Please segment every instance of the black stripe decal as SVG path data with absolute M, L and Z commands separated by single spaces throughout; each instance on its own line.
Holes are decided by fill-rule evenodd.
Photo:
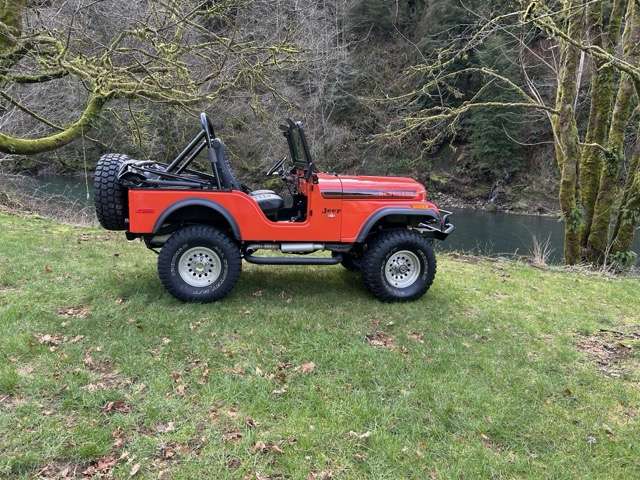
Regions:
M 331 190 L 321 191 L 323 197 L 329 199 L 412 199 L 418 196 L 418 192 L 410 190 L 349 190 L 341 191 Z

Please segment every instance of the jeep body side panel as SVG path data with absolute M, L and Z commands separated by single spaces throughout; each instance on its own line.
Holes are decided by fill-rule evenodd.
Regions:
M 129 189 L 129 232 L 139 234 L 152 234 L 160 217 L 179 202 L 186 206 L 189 200 L 200 200 L 200 204 L 212 202 L 228 213 L 236 221 L 241 241 L 278 242 L 300 242 L 313 241 L 340 242 L 341 222 L 341 199 L 326 199 L 322 197 L 321 188 L 334 190 L 340 188 L 340 181 L 334 176 L 325 176 L 316 184 L 300 180 L 300 190 L 308 197 L 308 209 L 306 221 L 294 222 L 285 221 L 275 222 L 268 219 L 253 198 L 241 191 Z
M 347 177 L 318 173 L 316 183 L 299 178 L 299 191 L 308 197 L 307 219 L 302 222 L 272 221 L 266 217 L 257 204 L 249 195 L 239 191 L 142 189 L 129 189 L 129 232 L 137 234 L 148 234 L 156 232 L 168 212 L 176 211 L 177 206 L 213 204 L 218 212 L 223 211 L 225 217 L 234 218 L 239 234 L 239 240 L 259 242 L 322 242 L 353 243 L 358 241 L 368 221 L 382 218 L 385 213 L 400 210 L 426 216 L 439 210 L 430 202 L 426 201 L 426 193 L 423 186 L 410 179 L 390 177 Z

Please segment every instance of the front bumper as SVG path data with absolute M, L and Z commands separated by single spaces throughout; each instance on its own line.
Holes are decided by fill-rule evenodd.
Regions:
M 441 217 L 439 222 L 430 224 L 422 223 L 418 225 L 418 230 L 419 230 L 439 240 L 445 240 L 449 235 L 455 231 L 455 225 L 448 220 L 453 213 L 445 210 L 440 210 Z

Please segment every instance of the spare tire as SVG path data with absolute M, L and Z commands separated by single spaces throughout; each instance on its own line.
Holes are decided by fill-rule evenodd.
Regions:
M 94 178 L 94 194 L 96 213 L 98 219 L 103 228 L 110 230 L 126 230 L 127 226 L 126 220 L 128 213 L 128 209 L 127 190 L 121 186 L 118 180 L 118 174 L 123 163 L 129 160 L 129 156 L 122 154 L 106 154 L 101 157 L 97 163 Z

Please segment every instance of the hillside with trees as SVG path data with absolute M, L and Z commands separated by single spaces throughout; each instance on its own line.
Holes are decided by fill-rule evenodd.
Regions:
M 457 38 L 462 38 L 481 17 L 497 14 L 503 6 L 495 2 L 488 11 L 484 1 L 462 4 L 456 0 L 387 2 L 382 0 L 359 2 L 340 0 L 297 2 L 271 0 L 216 2 L 217 8 L 202 6 L 180 32 L 170 23 L 198 8 L 198 2 L 153 3 L 145 8 L 116 0 L 107 2 L 8 2 L 4 10 L 26 39 L 36 36 L 40 42 L 18 59 L 12 74 L 3 76 L 2 133 L 22 138 L 40 138 L 40 147 L 16 148 L 4 141 L 2 165 L 4 170 L 72 172 L 82 168 L 85 159 L 90 165 L 105 151 L 124 151 L 138 158 L 168 159 L 176 153 L 195 128 L 194 113 L 203 108 L 217 119 L 236 161 L 247 179 L 260 175 L 263 166 L 280 153 L 282 143 L 276 127 L 284 116 L 304 119 L 324 167 L 331 170 L 378 173 L 410 174 L 433 182 L 434 189 L 473 201 L 512 202 L 526 197 L 515 178 L 542 167 L 551 177 L 550 149 L 523 146 L 542 135 L 550 139 L 544 125 L 523 122 L 516 112 L 478 111 L 464 120 L 463 128 L 425 149 L 420 132 L 399 142 L 376 137 L 398 118 L 398 107 L 382 100 L 400 93 L 412 82 L 406 70 Z M 514 43 L 498 36 L 465 61 L 470 65 L 499 65 L 518 77 L 518 65 L 513 60 Z M 126 81 L 141 82 L 135 90 L 116 77 L 135 67 L 137 61 L 146 66 Z M 99 82 L 110 83 L 111 91 L 94 81 L 102 63 L 117 64 L 119 71 L 103 72 Z M 459 86 L 460 92 L 471 91 L 483 79 L 471 74 Z M 245 51 L 232 50 L 233 59 L 218 73 L 230 56 L 223 49 L 228 38 Z M 486 98 L 507 98 L 511 93 L 498 89 L 486 93 Z M 90 95 L 102 87 L 109 101 L 97 100 L 98 108 Z M 7 70 L 15 43 L 4 43 Z M 272 54 L 284 57 L 269 63 L 252 55 Z M 51 148 L 42 145 L 42 140 L 55 135 Z M 64 55 L 63 66 L 54 65 L 59 55 Z M 188 76 L 189 85 L 182 85 L 182 74 Z M 71 124 L 71 132 L 55 128 Z M 157 50 L 157 42 L 163 42 L 164 51 Z M 149 55 L 133 53 L 147 48 Z M 456 92 L 447 92 L 447 98 L 456 98 Z M 237 67 L 251 56 L 248 66 Z M 138 29 L 148 32 L 141 38 Z M 91 120 L 91 128 L 82 126 Z

